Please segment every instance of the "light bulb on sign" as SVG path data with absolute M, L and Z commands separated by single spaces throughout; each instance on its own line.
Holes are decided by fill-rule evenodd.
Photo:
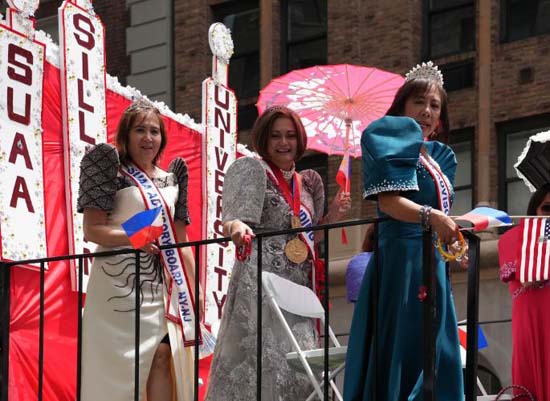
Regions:
M 229 64 L 230 59 L 233 54 L 234 50 L 233 42 L 231 36 L 230 30 L 223 24 L 218 22 L 211 25 L 209 29 L 208 35 L 209 39 L 209 43 L 212 53 L 217 57 L 225 64 Z

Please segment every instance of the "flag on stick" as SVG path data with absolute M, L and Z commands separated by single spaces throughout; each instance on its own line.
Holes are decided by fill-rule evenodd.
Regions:
M 343 156 L 343 158 L 336 176 L 336 181 L 340 187 L 341 191 L 349 193 L 350 189 L 351 167 L 349 150 L 346 150 Z M 341 228 L 341 243 L 347 245 L 348 243 L 347 234 L 345 228 Z
M 518 255 L 520 280 L 522 283 L 529 282 L 535 282 L 549 279 L 550 253 L 549 245 L 550 235 L 550 220 L 546 218 L 525 218 L 520 220 L 521 242 Z
M 349 150 L 346 150 L 343 156 L 343 158 L 336 176 L 336 181 L 341 188 L 343 192 L 350 192 L 350 184 L 351 170 L 350 155 Z
M 122 227 L 126 233 L 134 249 L 138 249 L 146 244 L 155 240 L 163 233 L 162 224 L 158 218 L 162 207 L 158 207 L 153 209 L 145 210 L 136 214 L 124 222 L 122 223 Z
M 461 226 L 473 227 L 474 231 L 479 231 L 491 228 L 503 226 L 507 226 L 512 224 L 512 219 L 506 212 L 488 207 L 478 207 L 463 215 L 456 218 L 457 222 L 462 223 Z

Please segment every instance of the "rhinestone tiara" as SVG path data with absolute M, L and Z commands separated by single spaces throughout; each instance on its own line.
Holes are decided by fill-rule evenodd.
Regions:
M 421 64 L 418 64 L 409 71 L 406 75 L 405 82 L 408 82 L 414 79 L 422 79 L 433 80 L 442 87 L 444 83 L 443 76 L 441 72 L 438 68 L 432 61 L 428 61 Z

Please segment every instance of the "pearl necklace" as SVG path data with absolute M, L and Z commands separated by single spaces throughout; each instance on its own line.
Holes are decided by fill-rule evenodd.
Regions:
M 286 181 L 290 181 L 292 179 L 295 172 L 295 166 L 294 164 L 290 170 L 285 170 L 281 169 L 282 174 Z

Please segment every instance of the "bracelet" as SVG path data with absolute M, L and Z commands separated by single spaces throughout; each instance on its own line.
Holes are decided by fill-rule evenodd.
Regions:
M 420 207 L 419 212 L 419 221 L 424 231 L 428 231 L 430 229 L 431 225 L 431 220 L 430 216 L 432 208 L 433 207 L 426 205 L 424 205 Z
M 441 241 L 438 237 L 437 247 L 444 261 L 448 261 L 457 260 L 463 257 L 467 249 L 466 242 L 461 232 L 459 230 L 458 237 L 458 241 L 460 241 L 460 247 L 459 251 L 455 254 L 449 252 L 444 249 Z

